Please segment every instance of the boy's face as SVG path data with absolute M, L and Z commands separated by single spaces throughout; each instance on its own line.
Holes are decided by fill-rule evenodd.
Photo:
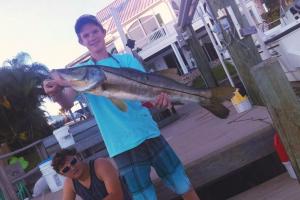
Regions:
M 83 171 L 82 162 L 75 156 L 67 156 L 64 164 L 60 169 L 59 171 L 60 173 L 61 174 L 72 179 L 77 179 L 82 175 Z
M 79 39 L 80 44 L 86 47 L 91 53 L 95 53 L 99 52 L 106 51 L 105 40 L 104 41 L 105 35 L 105 30 L 103 30 L 99 27 L 93 24 L 87 24 L 83 26 L 79 35 L 80 38 Z

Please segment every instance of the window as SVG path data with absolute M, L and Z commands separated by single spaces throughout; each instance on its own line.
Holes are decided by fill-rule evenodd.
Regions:
M 146 18 L 146 17 L 141 19 L 140 21 L 143 28 L 146 34 L 147 35 L 148 35 L 158 29 L 159 29 L 160 26 L 158 25 L 156 20 L 155 17 L 151 16 L 151 19 L 150 17 Z
M 151 41 L 154 41 L 160 38 L 165 35 L 165 33 L 161 26 L 163 22 L 159 14 L 155 15 L 151 15 L 145 16 L 139 19 L 132 24 L 129 28 L 127 32 L 130 39 L 132 39 L 136 41 L 136 46 L 141 48 Z
M 162 21 L 160 17 L 159 17 L 161 22 L 158 22 L 160 21 L 156 19 L 156 16 L 150 15 L 149 15 L 139 19 L 131 25 L 129 29 L 128 30 L 128 34 L 131 39 L 138 40 L 143 38 L 152 33 L 156 30 L 160 28 L 160 24 L 157 22 L 162 23 Z
M 143 39 L 145 36 L 144 31 L 143 33 L 142 27 L 137 27 L 133 29 L 131 29 L 128 31 L 128 35 L 131 39 L 138 40 Z

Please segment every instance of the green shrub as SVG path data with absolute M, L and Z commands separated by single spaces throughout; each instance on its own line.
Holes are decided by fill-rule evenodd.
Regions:
M 212 68 L 212 71 L 213 75 L 217 81 L 218 82 L 219 82 L 227 78 L 227 77 L 224 70 L 222 65 L 220 63 Z M 201 76 L 199 76 L 193 81 L 192 86 L 192 87 L 197 88 L 204 88 L 205 86 L 205 84 Z M 225 63 L 230 74 L 231 75 L 233 75 L 237 73 L 234 66 L 230 63 L 229 62 L 225 62 Z

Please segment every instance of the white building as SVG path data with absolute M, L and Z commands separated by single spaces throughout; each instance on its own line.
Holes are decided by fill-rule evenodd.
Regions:
M 177 22 L 177 17 L 179 12 L 180 0 L 115 0 L 115 1 L 97 13 L 97 17 L 107 31 L 106 42 L 108 51 L 112 53 L 117 52 L 124 52 L 124 46 L 111 15 L 111 9 L 117 9 L 120 21 L 127 38 L 135 40 L 135 46 L 134 48 L 145 61 L 145 67 L 147 71 L 159 70 L 167 68 L 177 68 L 180 74 L 188 73 L 192 69 L 196 67 L 190 52 L 179 47 L 177 40 L 177 33 L 175 30 L 174 26 Z M 200 18 L 199 11 L 203 5 L 200 0 L 194 18 L 193 25 L 201 44 L 210 62 L 217 59 L 217 55 Z M 258 0 L 249 0 L 247 4 L 254 18 L 257 23 L 263 23 L 260 14 L 261 10 L 257 3 Z M 85 54 L 71 63 L 70 65 L 86 58 L 89 54 Z M 211 21 L 206 14 L 205 18 L 209 26 L 212 27 Z M 221 46 L 221 43 L 217 37 L 215 37 L 217 44 Z

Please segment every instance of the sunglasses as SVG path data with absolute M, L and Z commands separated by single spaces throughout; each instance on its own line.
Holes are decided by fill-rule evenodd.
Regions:
M 65 173 L 69 172 L 70 168 L 71 170 L 70 166 L 74 166 L 77 162 L 78 161 L 75 157 L 70 161 L 70 165 L 68 166 L 67 166 L 60 171 L 64 174 L 67 174 Z

